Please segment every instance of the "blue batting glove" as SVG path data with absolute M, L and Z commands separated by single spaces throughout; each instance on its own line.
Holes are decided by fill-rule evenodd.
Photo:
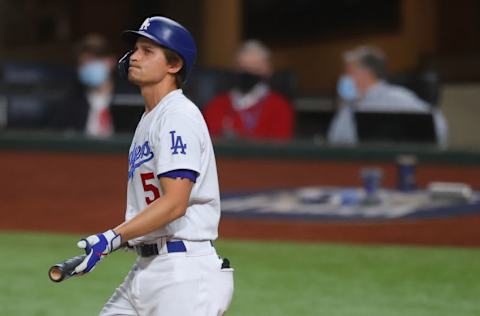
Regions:
M 94 269 L 95 265 L 100 261 L 107 255 L 120 247 L 122 243 L 121 236 L 111 229 L 103 233 L 89 236 L 85 239 L 81 239 L 77 244 L 78 247 L 85 250 L 86 256 L 83 262 L 78 265 L 75 269 L 75 274 L 87 273 Z

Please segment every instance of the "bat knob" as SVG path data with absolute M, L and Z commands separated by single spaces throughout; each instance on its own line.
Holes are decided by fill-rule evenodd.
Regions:
M 48 272 L 49 278 L 54 282 L 60 282 L 65 278 L 64 271 L 59 266 L 55 265 L 50 268 Z
M 71 277 L 79 274 L 75 274 L 75 267 L 77 266 L 85 259 L 86 255 L 81 255 L 69 259 L 61 263 L 51 266 L 48 272 L 48 275 L 51 281 L 56 282 L 61 282 Z

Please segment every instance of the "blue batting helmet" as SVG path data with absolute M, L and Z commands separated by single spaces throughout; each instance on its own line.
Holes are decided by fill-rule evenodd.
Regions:
M 159 45 L 167 48 L 177 53 L 182 59 L 184 64 L 182 71 L 184 75 L 183 80 L 185 82 L 192 68 L 196 58 L 196 46 L 193 38 L 191 34 L 187 29 L 177 22 L 168 18 L 159 16 L 155 16 L 146 19 L 137 31 L 133 30 L 123 31 L 122 38 L 130 44 L 134 45 L 138 37 L 143 36 L 153 41 Z M 130 55 L 125 59 L 129 60 Z M 126 70 L 128 71 L 128 66 Z

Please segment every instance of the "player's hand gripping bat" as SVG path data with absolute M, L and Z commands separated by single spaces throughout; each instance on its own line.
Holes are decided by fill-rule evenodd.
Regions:
M 76 275 L 82 275 L 91 271 L 102 258 L 115 250 L 126 247 L 127 243 L 121 243 L 121 236 L 117 234 L 112 230 L 110 230 L 104 233 L 90 236 L 80 240 L 76 245 L 85 250 L 86 254 L 74 257 L 50 267 L 48 274 L 50 279 L 54 282 L 60 282 Z M 88 256 L 89 259 L 87 263 L 82 263 L 86 266 L 81 269 L 77 268 L 84 260 Z

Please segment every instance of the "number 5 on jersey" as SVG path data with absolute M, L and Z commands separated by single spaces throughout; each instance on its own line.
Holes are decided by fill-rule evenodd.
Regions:
M 145 193 L 151 192 L 150 196 L 148 195 L 144 198 L 148 206 L 150 204 L 160 197 L 160 193 L 158 188 L 154 185 L 155 181 L 155 177 L 154 173 L 144 173 L 140 174 L 142 182 L 143 190 L 144 188 Z

